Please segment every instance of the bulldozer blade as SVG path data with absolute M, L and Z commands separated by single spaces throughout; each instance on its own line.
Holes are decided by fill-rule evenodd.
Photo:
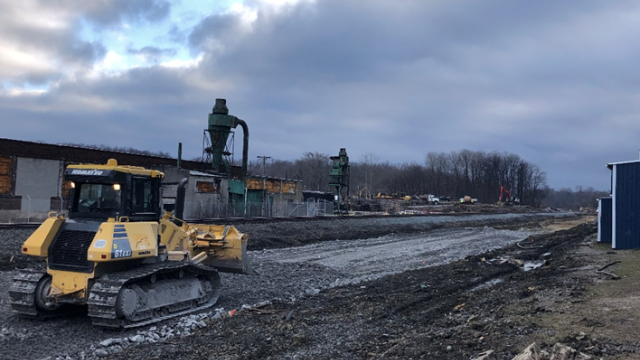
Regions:
M 247 274 L 258 274 L 251 269 L 246 252 L 247 243 L 246 238 L 229 240 L 227 241 L 236 243 L 229 247 L 225 247 L 215 250 L 215 255 L 207 258 L 203 262 L 203 264 L 214 268 L 221 272 Z

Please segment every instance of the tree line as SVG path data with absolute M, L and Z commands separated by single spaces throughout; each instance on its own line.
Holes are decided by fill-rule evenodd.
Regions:
M 577 186 L 574 190 L 567 188 L 556 190 L 546 186 L 546 173 L 537 166 L 512 153 L 461 150 L 448 153 L 440 152 L 430 152 L 425 156 L 423 164 L 414 163 L 393 164 L 382 160 L 374 153 L 366 153 L 357 160 L 350 159 L 350 196 L 364 198 L 374 197 L 377 193 L 414 195 L 431 194 L 438 196 L 448 196 L 453 200 L 467 195 L 476 198 L 483 203 L 495 203 L 498 199 L 501 185 L 511 192 L 512 197 L 527 205 L 569 209 L 596 208 L 598 198 L 609 196 L 609 191 L 600 191 L 590 187 Z M 285 160 L 271 159 L 264 164 L 261 160 L 249 161 L 249 173 L 255 175 L 263 174 L 275 177 L 303 180 L 304 190 L 331 191 L 328 187 L 331 164 L 330 155 L 317 152 L 306 152 L 297 160 Z M 141 150 L 129 147 L 65 143 L 60 145 L 75 146 L 110 151 L 171 158 L 168 152 Z M 192 160 L 204 161 L 201 157 Z
M 512 194 L 512 199 L 526 205 L 560 208 L 577 210 L 582 207 L 596 208 L 598 197 L 607 196 L 608 192 L 587 188 L 577 187 L 575 191 L 565 188 L 558 190 L 551 189 L 546 182 L 546 173 L 536 165 L 523 159 L 519 155 L 506 152 L 490 152 L 461 150 L 448 153 L 440 152 L 431 152 L 425 155 L 424 163 L 412 163 L 394 164 L 381 160 L 378 156 L 372 153 L 365 154 L 356 160 L 350 159 L 350 195 L 363 198 L 375 196 L 377 193 L 414 195 L 431 194 L 438 196 L 448 196 L 453 200 L 467 195 L 477 199 L 483 203 L 495 203 L 499 199 L 501 185 Z M 295 160 L 281 160 L 273 159 L 264 163 L 259 160 L 249 162 L 249 170 L 250 174 L 265 174 L 270 176 L 303 180 L 305 190 L 328 191 L 329 172 L 331 167 L 330 155 L 317 152 L 307 152 Z
M 512 200 L 518 199 L 522 204 L 539 206 L 544 196 L 542 189 L 546 186 L 546 173 L 536 165 L 525 160 L 516 154 L 508 153 L 463 150 L 449 153 L 428 153 L 425 162 L 425 167 L 430 179 L 430 187 L 436 188 L 435 193 L 451 194 L 455 196 L 469 195 L 477 198 L 482 202 L 489 203 L 498 201 L 501 186 L 505 188 L 511 193 Z
M 545 206 L 557 208 L 562 208 L 576 210 L 587 208 L 594 209 L 597 207 L 597 199 L 610 196 L 610 192 L 596 190 L 592 187 L 585 188 L 581 186 L 576 186 L 575 190 L 568 188 L 562 188 L 558 190 L 552 189 L 548 187 L 544 189 L 545 197 L 543 202 Z
M 449 153 L 432 152 L 427 154 L 423 164 L 415 163 L 393 164 L 381 161 L 375 154 L 367 153 L 357 161 L 350 160 L 350 194 L 363 197 L 380 193 L 400 193 L 408 195 L 431 194 L 438 196 L 448 196 L 453 199 L 468 195 L 478 199 L 482 202 L 494 202 L 498 201 L 500 185 L 505 187 L 524 204 L 539 205 L 544 195 L 543 189 L 546 185 L 546 174 L 536 165 L 526 161 L 515 154 L 505 153 L 462 150 Z M 264 170 L 262 161 L 251 161 L 249 171 L 254 174 L 266 174 L 272 176 L 299 179 L 303 180 L 305 190 L 328 191 L 328 175 L 331 166 L 330 155 L 315 152 L 305 152 L 301 158 L 294 160 L 275 160 L 267 162 Z
M 67 142 L 65 143 L 59 143 L 56 145 L 67 146 L 78 147 L 82 148 L 122 153 L 138 155 L 142 155 L 168 158 L 172 158 L 171 154 L 167 152 L 161 151 L 156 151 L 142 150 L 131 147 L 125 147 L 113 146 L 101 144 L 99 145 Z

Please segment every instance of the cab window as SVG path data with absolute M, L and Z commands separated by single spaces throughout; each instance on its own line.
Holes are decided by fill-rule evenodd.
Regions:
M 115 214 L 120 210 L 121 202 L 121 191 L 115 189 L 113 184 L 96 184 L 84 183 L 79 185 L 79 195 L 77 198 L 77 203 L 75 206 L 76 211 L 82 213 L 102 213 Z
M 139 178 L 133 178 L 132 185 L 132 214 L 147 213 L 155 213 L 157 208 L 157 201 L 153 194 L 153 184 L 151 179 Z

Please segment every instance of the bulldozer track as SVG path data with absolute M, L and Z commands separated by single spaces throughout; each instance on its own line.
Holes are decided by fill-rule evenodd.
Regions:
M 38 318 L 39 312 L 35 305 L 34 298 L 35 290 L 39 281 L 46 273 L 45 271 L 27 269 L 20 272 L 14 276 L 12 285 L 9 291 L 9 293 L 11 300 L 11 307 L 22 316 L 25 317 Z
M 9 291 L 12 309 L 16 311 L 21 317 L 39 320 L 45 320 L 51 318 L 60 317 L 80 313 L 84 310 L 82 307 L 62 306 L 58 309 L 54 311 L 47 311 L 39 309 L 36 305 L 34 298 L 37 285 L 42 277 L 46 275 L 46 271 L 42 270 L 28 269 L 24 269 L 14 276 L 12 285 Z
M 117 317 L 116 304 L 119 292 L 125 285 L 133 283 L 154 274 L 166 274 L 183 270 L 200 275 L 204 275 L 210 278 L 219 276 L 215 269 L 183 262 L 165 262 L 162 263 L 110 274 L 96 280 L 90 291 L 88 301 L 88 314 L 94 325 L 109 328 L 131 328 L 143 326 L 206 309 L 212 306 L 216 303 L 218 296 L 212 296 L 212 292 L 208 293 L 196 300 L 188 300 L 150 310 L 145 310 L 144 315 L 151 317 L 137 322 Z

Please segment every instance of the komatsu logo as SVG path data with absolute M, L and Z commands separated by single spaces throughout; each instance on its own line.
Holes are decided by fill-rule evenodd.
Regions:
M 71 171 L 71 175 L 80 175 L 99 176 L 101 175 L 105 172 L 102 170 L 97 170 L 93 169 L 89 170 L 83 169 L 74 169 Z

